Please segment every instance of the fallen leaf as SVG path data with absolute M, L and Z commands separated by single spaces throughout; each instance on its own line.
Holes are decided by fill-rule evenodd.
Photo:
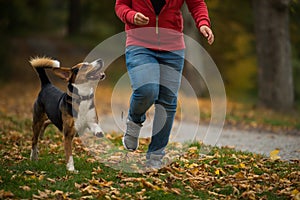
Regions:
M 52 183 L 56 183 L 56 180 L 55 179 L 47 178 L 46 180 Z
M 51 195 L 51 191 L 49 190 L 42 191 L 38 190 L 39 195 L 32 194 L 34 195 L 32 196 L 36 199 L 46 199 Z
M 172 190 L 170 191 L 178 195 L 181 195 L 181 190 L 178 188 L 173 188 L 169 189 Z
M 82 190 L 83 193 L 94 194 L 95 194 L 99 193 L 99 189 L 97 187 L 90 185 L 89 185 L 83 189 Z
M 52 194 L 55 195 L 63 195 L 65 193 L 63 191 L 57 190 Z
M 83 196 L 79 198 L 82 199 L 84 200 L 87 199 L 93 199 L 95 198 L 91 195 L 87 196 Z
M 198 165 L 197 163 L 193 163 L 191 164 L 187 164 L 184 166 L 191 169 L 199 166 Z
M 96 175 L 101 173 L 103 170 L 98 166 L 97 168 L 93 168 L 92 175 Z
M 279 160 L 280 159 L 280 155 L 279 157 L 278 155 L 280 151 L 279 149 L 276 149 L 270 152 L 270 158 L 272 161 Z
M 141 181 L 143 185 L 154 190 L 160 190 L 160 188 L 158 186 L 154 185 L 153 184 L 149 182 L 144 179 L 141 180 Z
M 240 163 L 239 166 L 239 168 L 243 169 L 247 168 L 246 167 L 244 163 Z
M 0 199 L 6 199 L 14 197 L 14 194 L 12 192 L 8 191 L 0 190 Z
M 291 196 L 292 196 L 294 200 L 300 200 L 300 192 L 296 189 L 294 189 L 291 194 Z
M 221 174 L 225 175 L 227 173 L 221 168 L 217 168 L 215 171 L 215 175 L 221 175 Z
M 30 171 L 31 170 L 26 170 L 25 173 L 27 175 L 34 175 L 34 172 Z
M 96 161 L 97 160 L 93 158 L 89 158 L 85 160 L 90 163 L 95 163 Z
M 246 178 L 243 172 L 237 172 L 234 176 L 237 180 L 241 180 L 246 179 Z
M 25 191 L 30 191 L 32 189 L 28 186 L 19 186 L 19 188 Z
M 41 175 L 38 177 L 38 181 L 39 179 L 40 181 L 44 179 L 45 176 L 43 175 Z

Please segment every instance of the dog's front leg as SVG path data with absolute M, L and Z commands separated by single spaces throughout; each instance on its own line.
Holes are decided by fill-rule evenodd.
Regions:
M 88 126 L 91 132 L 97 137 L 104 137 L 104 133 L 100 126 L 96 123 L 94 123 L 90 122 L 89 124 L 88 122 Z
M 75 135 L 74 120 L 70 117 L 69 117 L 65 120 L 64 121 L 63 131 L 64 133 L 64 145 L 65 153 L 67 164 L 66 166 L 68 171 L 73 172 L 77 172 L 79 171 L 75 170 L 73 157 L 72 154 L 72 141 Z

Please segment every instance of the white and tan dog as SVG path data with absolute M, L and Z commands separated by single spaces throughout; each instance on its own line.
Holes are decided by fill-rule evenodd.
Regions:
M 101 70 L 103 66 L 103 61 L 100 59 L 90 63 L 80 63 L 71 68 L 61 68 L 58 61 L 43 57 L 41 58 L 37 57 L 29 61 L 38 74 L 41 82 L 41 89 L 34 104 L 33 111 L 33 134 L 32 141 L 31 160 L 38 160 L 38 140 L 43 134 L 46 127 L 52 123 L 64 134 L 64 147 L 68 171 L 75 171 L 74 163 L 72 153 L 72 141 L 76 133 L 80 135 L 86 132 L 92 133 L 97 137 L 103 137 L 104 135 L 102 129 L 100 128 L 94 102 L 94 94 L 95 88 L 99 80 L 103 80 L 106 76 Z M 53 85 L 50 81 L 45 71 L 48 67 L 53 70 L 54 74 L 68 82 L 68 87 L 67 92 L 63 92 Z

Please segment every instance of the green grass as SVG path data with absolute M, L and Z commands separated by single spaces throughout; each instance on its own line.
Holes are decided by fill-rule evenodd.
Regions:
M 278 160 L 271 160 L 260 155 L 237 151 L 227 148 L 205 147 L 207 154 L 202 156 L 203 144 L 196 142 L 189 145 L 184 154 L 165 167 L 158 171 L 139 173 L 130 173 L 124 170 L 117 170 L 106 165 L 87 151 L 77 137 L 74 142 L 74 158 L 75 166 L 79 171 L 78 175 L 66 171 L 64 154 L 62 142 L 62 135 L 53 125 L 46 129 L 45 137 L 39 144 L 39 161 L 29 161 L 31 140 L 31 121 L 27 119 L 20 119 L 0 113 L 0 157 L 0 199 L 10 198 L 15 199 L 49 198 L 62 199 L 66 198 L 75 199 L 85 198 L 100 199 L 138 199 L 142 198 L 155 199 L 244 199 L 256 198 L 275 199 L 289 199 L 299 193 L 299 174 L 300 169 L 299 162 L 285 162 Z M 115 133 L 111 133 L 110 138 L 116 146 L 120 145 L 121 138 Z M 140 150 L 145 151 L 145 145 Z

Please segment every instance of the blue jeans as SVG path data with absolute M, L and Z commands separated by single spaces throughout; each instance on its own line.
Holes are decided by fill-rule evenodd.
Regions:
M 126 48 L 126 64 L 133 91 L 130 101 L 129 115 L 128 119 L 136 123 L 142 123 L 147 119 L 145 114 L 150 107 L 154 104 L 155 106 L 155 111 L 151 142 L 148 148 L 147 157 L 149 157 L 151 153 L 163 155 L 165 154 L 164 150 L 168 143 L 176 111 L 178 91 L 180 86 L 183 67 L 184 65 L 184 50 L 179 50 L 170 52 L 164 51 L 151 50 L 143 47 L 135 46 L 130 46 Z

